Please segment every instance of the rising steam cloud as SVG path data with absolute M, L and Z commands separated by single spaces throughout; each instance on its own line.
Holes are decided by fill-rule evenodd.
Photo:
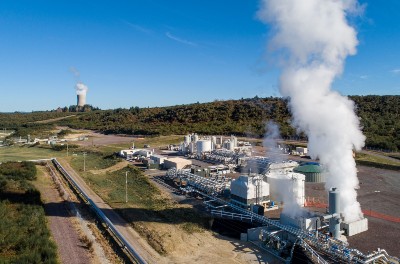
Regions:
M 350 100 L 331 89 L 332 82 L 342 71 L 345 58 L 356 53 L 356 47 L 358 43 L 355 29 L 350 26 L 346 19 L 346 15 L 358 9 L 357 1 L 349 0 L 262 0 L 258 15 L 261 20 L 272 25 L 272 35 L 269 45 L 270 50 L 279 50 L 282 56 L 279 62 L 282 68 L 282 74 L 280 80 L 280 90 L 282 95 L 290 98 L 290 106 L 293 116 L 293 122 L 296 127 L 308 135 L 310 155 L 314 158 L 319 157 L 321 162 L 325 165 L 329 172 L 325 188 L 337 187 L 341 193 L 341 202 L 342 212 L 346 221 L 352 221 L 360 219 L 362 215 L 360 204 L 356 201 L 358 184 L 355 162 L 352 156 L 353 147 L 358 150 L 363 147 L 365 138 L 360 129 L 359 121 L 354 111 L 354 103 Z
M 76 91 L 78 95 L 86 94 L 86 93 L 88 89 L 88 87 L 84 84 L 82 82 L 78 82 L 75 86 Z
M 74 76 L 76 83 L 75 87 L 76 91 L 77 94 L 80 95 L 86 94 L 87 90 L 88 92 L 88 87 L 80 81 L 80 72 L 74 67 L 70 67 L 70 71 Z

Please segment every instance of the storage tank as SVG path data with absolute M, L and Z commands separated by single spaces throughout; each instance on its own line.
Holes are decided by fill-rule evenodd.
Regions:
M 199 136 L 197 134 L 193 134 L 192 137 L 192 142 L 196 142 L 195 143 L 199 140 Z
M 196 144 L 192 142 L 190 143 L 189 144 L 189 153 L 191 153 L 191 154 L 195 153 L 195 150 Z
M 189 144 L 191 140 L 191 139 L 190 135 L 186 135 L 184 138 L 184 142 L 185 144 Z
M 272 171 L 267 174 L 267 181 L 270 186 L 270 190 L 271 200 L 279 202 L 284 202 L 284 199 L 289 199 L 291 196 L 299 206 L 303 207 L 305 202 L 305 176 L 301 174 L 297 173 L 290 172 L 276 171 Z M 289 193 L 292 195 L 285 195 Z
M 305 175 L 305 181 L 308 182 L 318 183 L 327 181 L 326 180 L 326 173 L 325 173 L 323 168 L 319 163 L 313 162 L 309 162 L 301 165 L 294 169 L 293 171 Z
M 211 140 L 200 140 L 196 142 L 197 150 L 197 154 L 200 155 L 205 152 L 211 152 L 212 148 Z

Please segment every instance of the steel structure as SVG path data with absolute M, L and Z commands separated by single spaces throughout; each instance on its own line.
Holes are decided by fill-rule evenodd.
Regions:
M 280 222 L 257 214 L 216 197 L 220 192 L 222 188 L 226 188 L 226 185 L 218 181 L 212 180 L 184 171 L 174 169 L 170 169 L 166 175 L 169 178 L 182 178 L 187 180 L 187 186 L 185 190 L 188 192 L 195 192 L 210 199 L 214 204 L 213 208 L 220 207 L 228 207 L 237 213 L 231 213 L 223 211 L 212 211 L 213 216 L 231 216 L 231 219 L 242 219 L 246 221 L 255 222 L 267 227 L 274 227 L 275 229 L 282 230 L 290 234 L 296 238 L 295 244 L 299 245 L 319 263 L 327 263 L 321 255 L 327 256 L 336 262 L 357 263 L 371 263 L 378 260 L 384 261 L 388 263 L 396 264 L 400 263 L 400 259 L 389 255 L 385 250 L 379 249 L 370 254 L 366 255 L 356 249 L 350 248 L 348 243 L 328 236 L 319 232 L 307 232 L 291 226 L 281 224 Z M 272 235 L 266 229 L 262 232 Z M 218 204 L 221 206 L 214 206 Z
M 91 208 L 95 213 L 100 220 L 104 223 L 108 230 L 116 240 L 126 251 L 131 259 L 135 262 L 141 264 L 145 264 L 147 263 L 140 255 L 130 244 L 124 237 L 115 227 L 114 225 L 102 211 L 89 197 L 86 193 L 73 178 L 69 174 L 57 160 L 54 157 L 52 160 L 53 163 L 67 181 L 75 190 L 78 194 Z

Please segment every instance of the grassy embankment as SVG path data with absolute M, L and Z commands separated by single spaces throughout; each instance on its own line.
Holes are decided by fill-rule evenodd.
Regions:
M 362 165 L 379 168 L 393 170 L 400 170 L 400 160 L 398 161 L 391 159 L 385 158 L 385 156 L 376 155 L 368 153 L 357 153 L 356 156 L 356 162 L 358 165 Z M 388 157 L 395 158 L 396 154 L 390 154 L 393 155 Z
M 33 163 L 25 162 L 21 163 L 9 162 L 0 165 L 0 263 L 58 263 L 56 246 L 50 237 L 50 233 L 46 225 L 45 213 L 43 207 L 40 197 L 40 193 L 33 187 L 32 183 L 36 178 L 36 168 Z
M 97 154 L 94 154 L 86 156 L 86 172 L 83 171 L 83 157 L 71 157 L 70 162 L 73 168 L 80 174 L 96 193 L 100 195 L 103 199 L 134 227 L 149 243 L 155 249 L 162 254 L 167 254 L 175 249 L 174 239 L 180 239 L 174 230 L 188 234 L 204 231 L 204 226 L 208 223 L 208 219 L 198 214 L 191 206 L 178 204 L 167 195 L 162 193 L 138 168 L 130 165 L 120 170 L 99 174 L 89 172 L 94 169 L 103 169 L 116 164 L 119 160 L 115 159 L 105 158 Z M 128 170 L 128 203 L 125 203 L 125 174 Z M 149 143 L 154 145 L 154 141 Z

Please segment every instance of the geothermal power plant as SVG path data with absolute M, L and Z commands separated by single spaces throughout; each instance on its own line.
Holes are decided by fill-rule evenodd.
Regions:
M 342 201 L 346 201 L 346 193 L 340 188 L 332 187 L 327 190 L 327 203 L 322 210 L 311 210 L 306 207 L 305 183 L 327 183 L 329 175 L 324 165 L 314 162 L 301 163 L 290 160 L 277 161 L 273 158 L 262 156 L 252 156 L 253 151 L 250 143 L 238 140 L 235 136 L 200 136 L 196 134 L 183 136 L 183 141 L 178 145 L 171 145 L 170 149 L 178 152 L 180 157 L 171 157 L 154 154 L 150 149 L 137 149 L 121 150 L 120 155 L 131 161 L 141 156 L 148 169 L 167 169 L 166 175 L 159 178 L 164 184 L 174 188 L 175 192 L 202 199 L 207 212 L 224 227 L 246 225 L 241 231 L 239 239 L 253 243 L 285 263 L 298 263 L 296 258 L 302 254 L 314 263 L 374 263 L 377 259 L 387 261 L 381 263 L 397 263 L 398 259 L 388 254 L 382 249 L 366 254 L 348 245 L 347 238 L 360 234 L 368 230 L 368 220 L 362 214 L 355 218 L 346 217 L 345 208 Z M 297 148 L 292 153 L 307 154 L 307 148 Z M 215 164 L 207 167 L 200 167 L 191 161 L 196 159 L 202 164 Z M 287 151 L 286 146 L 277 146 L 280 151 Z

